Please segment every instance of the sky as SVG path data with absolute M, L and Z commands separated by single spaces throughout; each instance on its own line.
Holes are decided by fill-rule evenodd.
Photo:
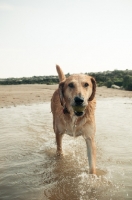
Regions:
M 65 74 L 105 71 L 132 69 L 132 0 L 0 0 L 0 78 L 17 77 L 46 76 L 44 75 L 57 75 L 55 67 L 57 63 L 63 70 Z

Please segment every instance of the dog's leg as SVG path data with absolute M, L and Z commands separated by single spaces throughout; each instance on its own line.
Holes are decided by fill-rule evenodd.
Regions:
M 94 138 L 87 138 L 86 140 L 87 148 L 87 152 L 89 164 L 89 169 L 90 167 L 89 172 L 91 174 L 96 174 L 96 149 L 95 145 Z
M 57 150 L 57 155 L 59 156 L 63 154 L 62 151 L 62 140 L 63 134 L 57 133 L 56 132 L 56 136 Z

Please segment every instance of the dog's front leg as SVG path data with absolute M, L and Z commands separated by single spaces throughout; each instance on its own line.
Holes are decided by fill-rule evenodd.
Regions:
M 89 172 L 91 174 L 96 174 L 96 150 L 94 138 L 88 137 L 90 138 L 86 138 L 87 152 L 89 164 L 89 169 L 90 167 Z
M 57 149 L 57 154 L 58 156 L 62 155 L 62 140 L 63 134 L 59 133 L 56 133 L 56 137 Z

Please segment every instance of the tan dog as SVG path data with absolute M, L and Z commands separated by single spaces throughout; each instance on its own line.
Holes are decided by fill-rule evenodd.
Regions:
M 57 149 L 57 155 L 61 155 L 62 153 L 62 138 L 64 134 L 66 134 L 77 137 L 78 136 L 82 135 L 84 138 L 86 142 L 87 146 L 87 151 L 89 163 L 90 173 L 95 174 L 96 172 L 96 167 L 95 169 L 96 161 L 96 152 L 94 139 L 95 133 L 95 121 L 94 114 L 96 102 L 94 98 L 96 89 L 96 84 L 95 79 L 91 77 L 84 74 L 78 74 L 70 75 L 67 79 L 59 66 L 56 66 L 60 82 L 59 85 L 58 89 L 55 91 L 51 100 L 51 108 L 53 115 L 53 125 L 54 131 L 56 135 Z

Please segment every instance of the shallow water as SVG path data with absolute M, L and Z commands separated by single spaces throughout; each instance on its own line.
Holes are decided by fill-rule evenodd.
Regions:
M 56 148 L 55 139 L 52 127 L 52 116 L 50 112 L 50 103 L 36 104 L 28 106 L 20 106 L 0 109 L 0 191 L 0 200 L 90 200 L 119 200 L 132 199 L 132 99 L 126 98 L 104 98 L 97 101 L 96 118 L 97 129 L 96 133 L 97 155 L 97 176 L 88 175 L 88 163 L 86 153 L 86 147 L 84 139 L 81 136 L 76 139 L 66 135 L 63 140 L 63 144 L 64 156 L 61 158 L 56 157 Z

